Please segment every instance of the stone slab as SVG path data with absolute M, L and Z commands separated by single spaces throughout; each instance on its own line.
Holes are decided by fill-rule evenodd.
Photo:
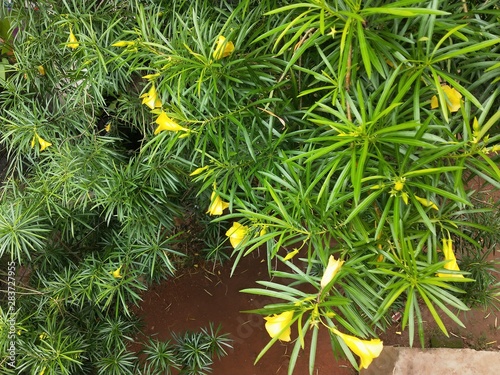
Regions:
M 477 351 L 470 349 L 458 349 L 438 348 L 424 349 L 386 346 L 383 350 L 380 356 L 374 360 L 368 369 L 364 369 L 360 371 L 360 375 L 431 375 L 435 374 L 442 375 L 495 375 L 500 374 L 500 352 L 496 351 Z

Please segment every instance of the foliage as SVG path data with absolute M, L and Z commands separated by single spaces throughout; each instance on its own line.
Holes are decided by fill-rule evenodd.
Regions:
M 462 285 L 478 275 L 455 261 L 458 242 L 479 243 L 468 231 L 487 232 L 489 223 L 474 221 L 475 202 L 467 182 L 476 176 L 497 190 L 500 185 L 498 162 L 499 83 L 499 1 L 454 1 L 268 0 L 262 1 L 48 0 L 2 6 L 1 19 L 10 23 L 12 54 L 0 80 L 0 134 L 9 162 L 0 204 L 0 255 L 32 271 L 24 293 L 20 293 L 18 314 L 20 369 L 27 373 L 133 373 L 137 355 L 127 350 L 128 330 L 136 326 L 130 310 L 150 283 L 172 275 L 190 252 L 182 246 L 178 223 L 195 210 L 204 237 L 199 253 L 218 261 L 224 259 L 229 235 L 235 261 L 264 246 L 270 273 L 290 282 L 265 281 L 249 292 L 278 299 L 256 312 L 266 315 L 294 311 L 288 324 L 296 341 L 289 367 L 290 375 L 310 328 L 310 374 L 313 370 L 318 329 L 327 329 L 334 344 L 357 366 L 345 334 L 367 339 L 384 329 L 391 306 L 404 300 L 403 328 L 408 327 L 412 345 L 416 329 L 423 344 L 421 306 L 425 304 L 445 335 L 442 312 L 461 325 L 455 311 L 466 310 Z M 145 370 L 168 365 L 170 346 L 154 342 L 147 347 L 162 358 Z M 321 281 L 331 256 L 346 262 L 325 286 Z M 197 350 L 207 344 L 195 334 L 178 338 Z M 97 339 L 109 341 L 118 349 L 112 353 L 96 345 Z M 289 271 L 272 270 L 273 259 L 285 263 Z M 193 360 L 192 371 L 201 371 L 202 354 Z M 274 336 L 259 357 L 280 337 Z M 193 352 L 182 352 L 187 361 Z

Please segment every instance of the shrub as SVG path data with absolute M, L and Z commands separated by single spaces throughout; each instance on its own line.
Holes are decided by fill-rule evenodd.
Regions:
M 89 329 L 96 320 L 124 324 L 150 282 L 173 274 L 185 253 L 179 250 L 174 219 L 184 216 L 187 202 L 214 220 L 206 228 L 209 257 L 224 259 L 221 249 L 229 236 L 235 261 L 264 245 L 266 257 L 284 262 L 290 271 L 269 271 L 291 283 L 262 282 L 265 288 L 246 291 L 282 299 L 257 311 L 268 316 L 272 338 L 259 357 L 293 326 L 296 340 L 290 363 L 290 374 L 305 340 L 305 332 L 312 328 L 310 367 L 313 372 L 318 329 L 326 329 L 355 366 L 351 350 L 361 358 L 361 367 L 367 367 L 373 357 L 358 348 L 382 345 L 375 338 L 393 304 L 405 302 L 401 325 L 409 330 L 412 346 L 416 327 L 423 345 L 421 306 L 427 307 L 445 335 L 441 312 L 461 324 L 454 310 L 466 310 L 460 283 L 472 281 L 455 260 L 456 241 L 474 241 L 461 229 L 487 230 L 488 224 L 462 220 L 475 210 L 466 181 L 475 175 L 498 189 L 498 73 L 499 45 L 498 4 L 494 1 L 313 1 L 271 0 L 168 2 L 159 0 L 47 1 L 3 7 L 1 17 L 10 24 L 13 56 L 1 61 L 6 78 L 0 77 L 1 141 L 10 161 L 0 203 L 0 254 L 33 271 L 28 286 L 40 294 L 19 297 L 20 303 L 43 313 L 39 319 L 20 309 L 17 317 L 22 345 L 32 352 L 43 349 L 43 343 L 32 339 L 56 320 L 56 337 L 68 332 L 59 349 L 80 352 L 102 371 L 127 373 L 133 370 L 134 355 L 125 349 L 112 354 L 91 346 L 99 332 Z M 65 373 L 84 364 L 72 356 L 66 365 L 49 365 L 51 373 Z M 42 371 L 43 362 L 27 356 L 20 366 L 27 371 Z

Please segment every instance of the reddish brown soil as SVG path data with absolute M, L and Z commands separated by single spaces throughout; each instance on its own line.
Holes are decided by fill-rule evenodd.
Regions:
M 278 342 L 254 365 L 254 360 L 270 339 L 264 328 L 264 318 L 259 315 L 244 313 L 243 311 L 259 308 L 270 302 L 264 297 L 241 293 L 241 289 L 257 287 L 256 280 L 268 280 L 267 267 L 264 261 L 255 254 L 241 260 L 231 278 L 230 273 L 232 264 L 210 268 L 199 266 L 189 272 L 150 288 L 143 296 L 143 301 L 137 313 L 144 321 L 143 335 L 163 340 L 170 338 L 171 332 L 181 332 L 207 327 L 211 321 L 216 325 L 221 324 L 223 332 L 230 333 L 234 348 L 229 351 L 229 355 L 215 362 L 212 374 L 217 375 L 287 375 L 289 356 L 293 347 L 293 342 L 289 344 Z M 500 319 L 497 318 L 498 312 L 484 312 L 480 308 L 458 315 L 467 328 L 460 328 L 442 313 L 440 315 L 449 331 L 450 337 L 462 342 L 463 346 L 479 350 L 500 350 Z M 323 330 L 318 343 L 315 375 L 350 375 L 357 374 L 347 360 L 334 358 L 327 333 Z M 400 322 L 396 322 L 387 332 L 379 334 L 385 345 L 408 346 L 408 329 L 402 331 Z M 446 346 L 446 341 L 429 312 L 424 310 L 423 315 L 425 324 L 426 348 L 431 346 L 431 337 L 437 337 L 440 343 Z M 308 346 L 305 352 L 301 352 L 294 374 L 301 375 L 308 374 Z M 419 347 L 419 340 L 417 335 L 413 346 Z M 500 253 L 492 256 L 500 260 Z M 292 337 L 297 335 L 292 329 Z M 139 341 L 143 341 L 144 337 L 138 337 Z
M 243 289 L 257 286 L 255 280 L 268 280 L 267 267 L 256 254 L 242 259 L 231 278 L 230 274 L 232 263 L 210 269 L 199 267 L 195 272 L 187 273 L 150 288 L 143 296 L 143 302 L 138 313 L 144 321 L 143 334 L 162 340 L 169 338 L 171 333 L 208 327 L 209 322 L 222 325 L 222 331 L 230 334 L 233 340 L 233 348 L 227 356 L 215 362 L 213 368 L 213 375 L 287 375 L 289 357 L 294 343 L 289 344 L 278 342 L 268 351 L 260 361 L 254 364 L 254 360 L 270 339 L 264 327 L 264 318 L 259 315 L 244 313 L 242 311 L 259 308 L 270 302 L 264 297 L 239 292 Z M 351 375 L 356 373 L 348 361 L 334 358 L 327 333 L 323 332 L 319 339 L 316 360 L 315 375 Z M 308 347 L 306 351 L 301 353 L 294 374 L 308 375 Z

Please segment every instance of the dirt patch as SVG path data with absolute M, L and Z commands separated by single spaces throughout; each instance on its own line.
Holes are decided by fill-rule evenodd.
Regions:
M 188 330 L 196 330 L 208 326 L 210 322 L 222 325 L 222 332 L 230 333 L 233 343 L 233 348 L 226 357 L 215 361 L 212 373 L 216 375 L 236 374 L 241 375 L 287 375 L 289 359 L 294 343 L 276 343 L 264 356 L 260 361 L 254 364 L 254 360 L 270 339 L 264 327 L 264 320 L 262 316 L 244 313 L 242 311 L 259 308 L 270 302 L 264 297 L 241 293 L 242 288 L 256 287 L 255 280 L 268 280 L 266 263 L 256 253 L 241 260 L 231 278 L 230 273 L 232 264 L 228 263 L 223 267 L 207 268 L 199 266 L 194 271 L 154 286 L 143 294 L 143 302 L 137 312 L 144 321 L 143 336 L 136 338 L 141 341 L 146 337 L 154 337 L 160 340 L 168 340 L 171 336 L 171 332 L 182 332 Z M 324 331 L 319 336 L 315 375 L 351 375 L 356 373 L 346 359 L 334 359 L 328 334 Z M 308 347 L 306 351 L 301 353 L 296 368 L 295 374 L 308 374 Z M 292 336 L 298 334 L 292 331 Z

